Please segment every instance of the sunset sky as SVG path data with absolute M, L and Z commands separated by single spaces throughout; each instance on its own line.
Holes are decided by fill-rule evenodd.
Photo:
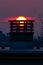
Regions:
M 16 17 L 16 16 L 29 16 L 29 17 L 33 17 L 34 18 L 35 17 L 35 18 L 38 18 L 40 14 L 40 16 L 43 16 L 43 0 L 0 0 L 0 30 L 4 31 L 6 33 L 9 31 L 9 24 L 8 23 L 4 23 L 6 20 L 7 19 L 7 22 L 10 17 Z M 35 27 L 35 30 L 37 26 Z M 40 26 L 40 25 L 37 25 Z M 3 19 L 4 18 L 4 19 Z M 2 22 L 1 22 L 2 21 Z M 4 21 L 4 22 L 3 21 Z M 2 22 L 3 22 L 3 23 Z
M 28 16 L 34 16 L 38 17 L 39 15 L 43 16 L 43 0 L 0 0 L 0 18 L 5 18 L 15 16 L 21 15 Z

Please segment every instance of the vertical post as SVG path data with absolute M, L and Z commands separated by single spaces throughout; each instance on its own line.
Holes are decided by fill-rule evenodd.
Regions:
M 31 32 L 33 32 L 33 21 L 31 21 Z
M 10 42 L 12 39 L 13 34 L 12 36 L 13 33 L 13 21 L 10 21 Z

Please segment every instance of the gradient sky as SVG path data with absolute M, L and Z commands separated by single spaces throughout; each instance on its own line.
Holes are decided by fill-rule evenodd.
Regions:
M 0 18 L 10 17 L 15 16 L 21 15 L 28 16 L 34 16 L 38 17 L 39 15 L 43 16 L 43 0 L 0 0 Z
M 43 16 L 43 0 L 0 0 L 0 20 L 1 18 L 9 18 L 9 17 L 15 17 L 15 16 L 23 15 L 23 16 L 33 16 L 34 17 L 35 16 L 36 18 L 39 17 L 39 14 L 40 16 Z M 2 23 L 2 22 L 0 23 L 0 30 L 4 31 L 5 33 L 9 32 L 9 24 L 8 23 Z M 36 33 L 35 35 L 37 34 L 38 35 L 37 33 L 37 30 L 36 29 L 38 29 L 38 32 L 39 32 L 40 28 L 39 29 L 40 25 L 38 25 L 35 27 L 35 33 Z M 38 24 L 38 23 L 37 23 Z M 38 26 L 39 26 L 39 27 Z M 37 27 L 38 27 L 38 28 Z

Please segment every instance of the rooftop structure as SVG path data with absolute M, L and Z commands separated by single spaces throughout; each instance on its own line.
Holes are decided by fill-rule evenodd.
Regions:
M 10 40 L 13 41 L 32 41 L 33 40 L 33 36 L 34 30 L 33 29 L 34 23 L 33 25 L 34 21 L 35 20 L 27 20 L 27 18 L 25 17 L 21 17 L 23 16 L 16 18 L 16 20 L 9 20 L 10 24 Z

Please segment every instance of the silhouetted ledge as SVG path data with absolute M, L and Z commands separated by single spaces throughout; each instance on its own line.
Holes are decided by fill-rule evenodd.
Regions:
M 3 60 L 8 59 L 8 60 L 11 59 L 9 60 L 16 59 L 43 59 L 43 53 L 0 53 L 0 59 L 5 59 Z

